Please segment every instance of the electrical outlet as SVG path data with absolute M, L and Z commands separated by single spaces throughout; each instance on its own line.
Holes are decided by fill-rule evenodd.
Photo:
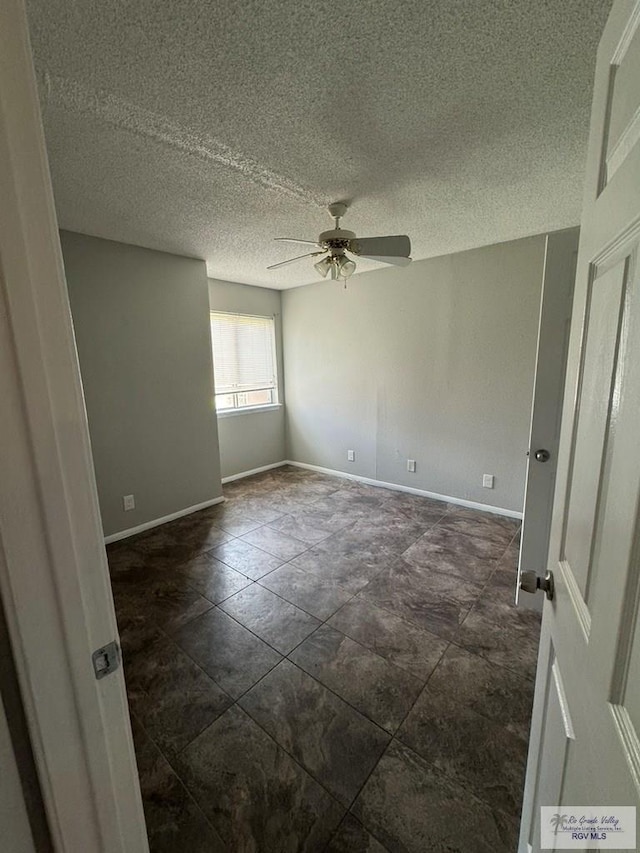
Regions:
M 347 460 L 351 462 L 355 461 L 355 451 L 353 450 L 348 450 L 347 453 Z
M 485 488 L 494 489 L 494 475 L 490 474 L 483 474 L 483 487 Z
M 134 495 L 127 495 L 123 497 L 123 505 L 124 511 L 130 511 L 135 509 L 135 500 Z
M 415 473 L 416 471 L 416 460 L 411 459 L 407 459 L 407 471 L 411 473 Z

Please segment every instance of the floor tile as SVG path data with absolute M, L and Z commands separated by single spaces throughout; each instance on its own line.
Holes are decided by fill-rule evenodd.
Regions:
M 323 850 L 343 815 L 343 808 L 244 712 L 235 705 L 185 749 L 181 756 L 181 768 L 187 787 L 226 844 L 229 851 L 281 853 L 285 851 L 306 851 L 310 853 Z
M 362 538 L 369 547 L 379 548 L 388 553 L 399 555 L 424 535 L 431 525 L 409 519 L 394 511 L 385 512 L 381 509 L 364 518 L 357 521 L 351 529 L 351 534 Z
M 146 613 L 136 606 L 132 614 L 127 614 L 122 606 L 114 599 L 116 607 L 116 615 L 119 637 L 125 668 L 140 655 L 144 657 L 150 645 L 166 636 L 162 630 L 154 623 L 150 621 Z
M 212 550 L 211 554 L 217 559 L 250 578 L 256 580 L 281 565 L 283 560 L 249 544 L 241 539 L 235 539 Z
M 478 535 L 508 544 L 518 532 L 521 526 L 521 521 L 496 514 L 450 504 L 448 513 L 442 525 L 471 535 Z
M 334 530 L 327 531 L 315 526 L 312 521 L 305 519 L 304 514 L 294 513 L 295 514 L 283 516 L 268 526 L 277 531 L 283 533 L 309 545 L 312 545 L 326 538 L 336 531 Z
M 184 580 L 174 575 L 171 580 L 159 579 L 150 574 L 148 579 L 132 585 L 127 589 L 118 581 L 111 582 L 115 597 L 118 601 L 118 608 L 122 611 L 135 611 L 145 614 L 147 621 L 153 622 L 166 631 L 172 631 L 213 607 L 212 602 L 202 596 L 188 585 Z
M 487 585 L 487 591 L 493 597 L 509 605 L 514 605 L 518 574 L 519 552 L 519 545 L 511 544 L 497 563 L 494 571 Z M 522 594 L 523 604 L 529 598 L 533 604 L 534 596 Z
M 380 508 L 384 502 L 384 498 L 380 496 L 359 496 L 351 490 L 344 488 L 324 498 L 321 498 L 310 506 L 315 510 L 322 510 L 341 518 L 344 525 L 355 523 L 359 520 L 367 517 L 372 510 Z
M 316 618 L 280 598 L 269 590 L 254 584 L 222 602 L 220 606 L 224 611 L 283 654 L 287 654 L 315 629 L 320 623 Z
M 142 553 L 130 545 L 128 539 L 123 541 L 107 545 L 106 550 L 110 574 L 115 577 L 121 573 L 125 573 L 133 569 L 140 569 L 149 565 Z
M 444 528 L 440 523 L 425 534 L 403 553 L 403 559 L 413 564 L 436 568 L 479 582 L 484 583 L 495 566 L 495 562 L 507 548 L 506 544 L 498 544 L 494 541 L 468 535 Z
M 358 597 L 350 600 L 328 620 L 328 624 L 397 666 L 425 682 L 448 646 L 448 642 L 380 608 L 363 598 Z
M 433 544 L 435 548 L 440 548 L 444 551 L 451 551 L 496 560 L 503 554 L 508 545 L 511 538 L 509 534 L 496 536 L 488 535 L 485 528 L 477 528 L 462 518 L 457 525 L 448 520 L 448 515 L 425 535 Z
M 448 513 L 447 503 L 403 492 L 389 490 L 385 505 L 402 514 L 407 518 L 416 519 L 429 525 L 434 524 L 441 520 Z
M 282 566 L 260 579 L 259 583 L 285 599 L 321 620 L 326 620 L 340 607 L 352 598 L 352 594 L 335 583 L 324 581 L 315 575 L 304 571 L 293 564 L 289 563 Z
M 455 642 L 460 645 L 496 664 L 507 667 L 523 677 L 534 679 L 536 670 L 540 627 L 540 614 L 510 605 L 500 600 L 492 599 L 490 587 L 479 599 L 467 616 L 456 635 Z
M 189 546 L 193 551 L 202 552 L 207 551 L 231 538 L 231 534 L 217 526 L 215 519 L 200 513 L 195 513 L 170 523 L 169 526 L 179 545 Z
M 328 535 L 332 535 L 345 528 L 354 524 L 354 518 L 346 517 L 333 506 L 320 503 L 318 500 L 313 503 L 300 508 L 290 515 L 294 520 L 299 522 L 303 525 L 309 525 L 313 530 L 322 531 Z
M 429 682 L 398 733 L 398 739 L 418 753 L 459 784 L 495 808 L 517 815 L 521 805 L 528 743 L 504 727 L 471 710 L 463 704 L 453 691 L 440 692 L 432 690 Z
M 130 706 L 157 744 L 167 753 L 176 753 L 195 737 L 232 704 L 232 698 L 215 683 L 177 646 L 170 639 L 162 639 L 147 648 L 146 656 L 138 656 L 131 664 L 125 664 L 125 677 Z
M 128 539 L 129 546 L 136 550 L 142 555 L 147 557 L 154 556 L 160 559 L 168 552 L 172 552 L 176 546 L 176 539 L 171 534 L 166 525 L 161 525 Z
M 137 537 L 132 541 L 132 545 L 148 558 L 152 556 L 156 564 L 170 566 L 194 556 L 230 539 L 230 534 L 217 528 L 210 520 L 194 520 L 189 517 L 185 517 L 156 528 Z
M 427 591 L 418 577 L 382 572 L 360 591 L 360 596 L 406 620 L 443 638 L 450 640 L 455 637 L 461 624 L 469 611 L 469 607 Z
M 326 853 L 387 853 L 388 849 L 375 839 L 352 814 L 348 813 L 341 823 L 326 849 Z
M 509 606 L 515 606 L 515 599 L 518 574 L 516 569 L 496 568 L 487 583 L 486 593 L 491 595 L 492 599 L 499 601 Z M 525 593 L 521 593 L 522 597 L 521 602 L 523 603 L 529 599 L 533 602 L 533 596 L 530 596 Z
M 412 675 L 392 665 L 386 660 L 328 625 L 323 625 L 289 656 L 293 661 L 387 731 L 395 732 L 419 694 L 423 683 Z
M 268 526 L 262 526 L 246 534 L 242 537 L 243 541 L 247 542 L 283 560 L 289 560 L 297 556 L 307 549 L 307 543 L 303 542 L 277 530 Z
M 513 838 L 504 828 L 504 819 L 485 804 L 454 783 L 411 750 L 394 740 L 377 766 L 355 803 L 352 810 L 365 827 L 390 850 L 413 853 L 514 853 Z
M 484 588 L 484 584 L 468 578 L 463 578 L 461 574 L 456 574 L 422 565 L 418 566 L 407 562 L 401 557 L 388 569 L 376 577 L 381 584 L 386 577 L 391 586 L 401 585 L 405 580 L 409 586 L 421 589 L 424 596 L 433 595 L 451 600 L 468 610 L 477 600 Z
M 283 516 L 294 514 L 300 509 L 306 506 L 312 505 L 316 499 L 314 495 L 309 495 L 303 487 L 298 487 L 300 489 L 286 490 L 279 493 L 270 495 L 269 508 Z M 270 522 L 270 524 L 275 524 L 275 522 Z
M 218 608 L 214 609 L 185 626 L 176 633 L 175 640 L 208 674 L 219 685 L 234 698 L 239 697 L 279 662 L 281 656 L 265 643 Z
M 376 763 L 389 741 L 388 735 L 292 663 L 284 660 L 240 700 L 241 706 L 290 754 L 316 779 L 346 806 L 350 804 Z
M 361 526 L 357 523 L 350 527 L 342 530 L 315 546 L 315 552 L 328 554 L 335 558 L 346 557 L 355 557 L 365 564 L 375 566 L 387 564 L 390 558 L 396 556 L 396 550 L 392 547 L 386 547 L 383 540 L 372 541 L 372 530 L 365 525 Z
M 235 507 L 226 502 L 217 505 L 206 511 L 214 521 L 217 526 L 231 535 L 235 537 L 240 536 L 252 530 L 261 525 L 261 522 L 251 519 L 242 512 L 240 508 Z
M 387 566 L 395 559 L 385 554 L 379 554 L 371 558 L 364 554 L 355 553 L 346 555 L 338 555 L 321 551 L 317 545 L 293 560 L 290 564 L 315 575 L 328 583 L 334 583 L 354 594 L 363 588 Z
M 134 732 L 152 853 L 177 850 L 252 853 L 428 851 L 432 853 L 513 853 L 517 846 L 519 802 L 539 633 L 539 615 L 512 607 L 520 524 L 514 520 L 289 466 L 285 466 L 224 485 L 225 502 L 112 545 L 107 549 L 130 704 L 142 715 L 153 741 L 134 715 Z
M 246 587 L 252 583 L 251 579 L 219 561 L 210 553 L 205 553 L 195 558 L 185 565 L 177 568 L 176 570 L 192 588 L 213 603 L 217 603 Z
M 428 691 L 448 696 L 460 706 L 467 708 L 499 724 L 528 743 L 533 697 L 533 684 L 529 679 L 520 677 L 503 667 L 493 664 L 458 646 L 450 645 L 428 683 Z
M 152 742 L 136 720 L 132 717 L 132 725 L 145 819 L 149 841 L 150 853 L 174 853 L 180 849 L 190 853 L 226 853 L 227 847 L 206 819 L 204 815 L 161 753 Z
M 273 509 L 271 502 L 271 496 L 265 497 L 242 497 L 234 499 L 233 506 L 241 512 L 245 516 L 261 524 L 267 524 L 273 522 L 283 514 Z

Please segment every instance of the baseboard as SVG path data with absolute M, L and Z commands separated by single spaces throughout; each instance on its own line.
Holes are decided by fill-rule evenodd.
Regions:
M 220 497 L 191 506 L 167 515 L 119 532 L 104 537 L 105 544 L 109 544 L 124 539 L 182 517 L 225 501 L 224 495 Z
M 458 498 L 398 484 L 390 483 L 345 472 L 315 465 L 291 460 L 287 460 L 280 464 L 285 464 L 359 482 L 376 487 L 385 488 L 391 490 L 404 492 L 466 507 L 521 520 L 524 513 L 477 502 Z
M 270 464 L 253 469 L 242 472 L 222 478 L 222 483 L 223 485 L 234 481 L 270 470 L 289 464 L 291 464 L 284 460 L 279 462 Z

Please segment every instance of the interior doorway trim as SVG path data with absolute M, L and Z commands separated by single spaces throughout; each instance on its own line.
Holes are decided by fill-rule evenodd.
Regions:
M 0 588 L 24 708 L 53 845 L 58 851 L 91 851 L 95 853 L 149 853 L 122 669 L 96 681 L 91 658 L 92 651 L 118 638 L 101 527 L 87 425 L 31 53 L 24 0 L 4 0 L 0 5 L 0 302 L 0 396 L 3 414 L 0 424 Z

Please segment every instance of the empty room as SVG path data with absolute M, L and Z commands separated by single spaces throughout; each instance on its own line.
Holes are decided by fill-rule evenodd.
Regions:
M 327 4 L 62 0 L 7 0 L 0 13 L 0 316 L 2 421 L 0 511 L 0 833 L 9 851 L 307 853 L 535 853 L 551 849 L 636 849 L 636 810 L 640 803 L 640 514 L 640 274 L 640 2 L 636 0 L 459 0 Z

